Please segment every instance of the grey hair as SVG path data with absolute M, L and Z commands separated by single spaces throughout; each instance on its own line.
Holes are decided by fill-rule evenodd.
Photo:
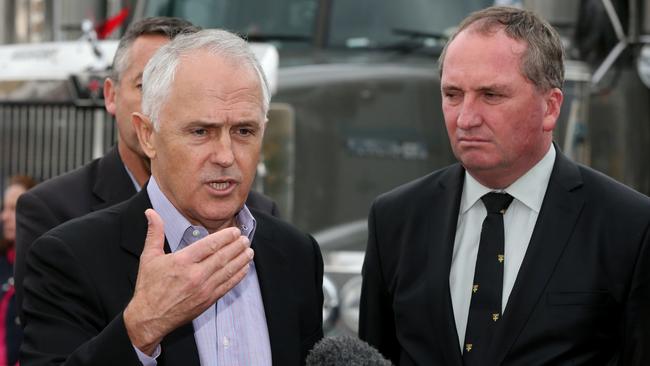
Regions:
M 235 34 L 224 30 L 212 29 L 207 29 L 191 34 L 180 35 L 169 43 L 161 47 L 150 60 L 145 68 L 143 75 L 142 110 L 152 121 L 155 129 L 159 130 L 159 115 L 163 104 L 167 101 L 179 62 L 182 57 L 199 50 L 205 50 L 215 55 L 221 56 L 240 63 L 253 69 L 259 77 L 263 100 L 262 112 L 265 117 L 269 109 L 270 97 L 270 90 L 262 68 L 247 42 Z
M 151 17 L 142 19 L 131 24 L 119 41 L 118 46 L 113 61 L 111 77 L 114 81 L 119 81 L 123 72 L 127 67 L 130 61 L 130 53 L 131 47 L 137 38 L 148 35 L 158 35 L 172 39 L 178 35 L 198 32 L 201 28 L 194 25 L 188 21 L 180 18 L 168 17 Z
M 553 88 L 562 89 L 564 81 L 564 49 L 559 34 L 550 24 L 530 11 L 512 7 L 493 6 L 473 13 L 463 20 L 444 48 L 439 59 L 439 71 L 442 76 L 446 52 L 448 47 L 459 33 L 466 29 L 485 35 L 492 35 L 502 29 L 507 36 L 515 40 L 522 41 L 528 45 L 521 59 L 520 69 L 523 75 L 527 78 L 541 91 L 547 91 Z

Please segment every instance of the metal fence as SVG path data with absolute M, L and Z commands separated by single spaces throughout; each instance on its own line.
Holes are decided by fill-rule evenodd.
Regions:
M 0 192 L 4 192 L 9 177 L 16 174 L 26 174 L 40 181 L 56 176 L 79 167 L 95 158 L 100 156 L 113 145 L 116 138 L 116 130 L 114 126 L 113 117 L 106 112 L 103 106 L 79 106 L 69 103 L 36 103 L 0 102 Z

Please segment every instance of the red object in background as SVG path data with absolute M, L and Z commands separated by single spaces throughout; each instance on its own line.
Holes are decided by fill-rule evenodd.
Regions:
M 123 8 L 118 14 L 108 19 L 102 24 L 96 27 L 96 31 L 98 39 L 105 39 L 128 18 L 129 12 L 128 8 Z

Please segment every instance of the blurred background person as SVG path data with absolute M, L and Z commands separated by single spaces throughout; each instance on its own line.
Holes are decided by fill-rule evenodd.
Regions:
M 0 281 L 1 285 L 0 290 L 0 365 L 16 365 L 18 360 L 18 352 L 22 338 L 22 334 L 17 317 L 14 295 L 13 267 L 15 255 L 16 202 L 20 196 L 35 185 L 35 181 L 31 177 L 23 175 L 16 175 L 10 178 L 9 184 L 4 192 L 1 220 L 2 220 L 3 236 L 0 242 Z

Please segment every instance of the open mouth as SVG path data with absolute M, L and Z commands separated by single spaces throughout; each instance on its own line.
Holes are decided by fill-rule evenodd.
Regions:
M 209 183 L 210 187 L 214 188 L 213 189 L 221 191 L 226 190 L 232 185 L 232 183 L 228 181 L 224 182 L 213 182 Z
M 236 180 L 231 179 L 222 180 L 212 181 L 206 183 L 212 193 L 216 195 L 228 195 L 232 193 L 238 184 Z

